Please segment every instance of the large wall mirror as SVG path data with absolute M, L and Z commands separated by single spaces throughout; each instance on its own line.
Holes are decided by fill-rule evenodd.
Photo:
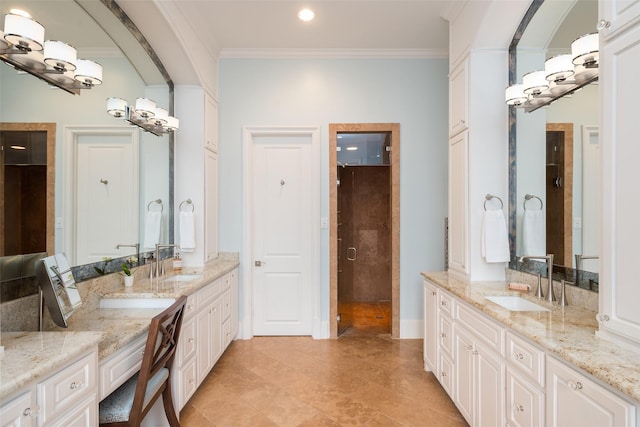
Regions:
M 149 212 L 161 212 L 158 230 L 158 243 L 173 243 L 173 137 L 168 134 L 158 137 L 106 114 L 106 100 L 110 97 L 123 98 L 133 105 L 138 97 L 153 99 L 159 107 L 173 111 L 173 84 L 160 62 L 137 29 L 119 7 L 112 0 L 7 0 L 0 4 L 1 18 L 13 8 L 24 10 L 45 27 L 45 40 L 61 40 L 75 47 L 79 57 L 94 60 L 103 66 L 103 84 L 75 95 L 51 87 L 35 77 L 20 73 L 5 64 L 0 64 L 0 134 L 3 146 L 0 201 L 3 240 L 0 255 L 4 257 L 34 252 L 65 253 L 71 262 L 77 280 L 84 280 L 99 274 L 99 270 L 107 272 L 117 271 L 121 263 L 118 259 L 138 254 L 134 244 L 140 244 L 140 254 L 152 250 L 149 237 L 150 217 L 157 221 L 157 215 Z M 43 211 L 44 215 L 39 229 L 21 233 L 7 233 L 23 224 L 35 224 L 34 219 L 19 219 L 18 215 Z M 20 181 L 19 175 L 34 177 L 36 173 L 23 173 L 28 169 L 41 170 L 42 182 Z M 39 201 L 37 205 L 25 203 L 33 199 Z M 41 237 L 41 241 L 34 242 L 34 236 Z M 105 264 L 105 258 L 114 260 Z
M 511 239 L 512 257 L 511 268 L 535 273 L 545 271 L 544 262 L 519 262 L 520 256 L 554 254 L 554 279 L 563 278 L 581 287 L 596 291 L 598 286 L 600 201 L 599 190 L 600 175 L 599 158 L 599 97 L 597 82 L 585 86 L 568 96 L 563 97 L 543 108 L 527 113 L 524 108 L 511 108 L 510 133 L 511 163 L 516 179 L 510 179 L 510 213 L 512 225 Z M 544 68 L 544 61 L 556 55 L 571 53 L 571 44 L 578 37 L 595 32 L 598 14 L 598 0 L 546 1 L 535 0 L 526 15 L 512 43 L 510 66 L 510 79 L 521 82 L 524 74 Z

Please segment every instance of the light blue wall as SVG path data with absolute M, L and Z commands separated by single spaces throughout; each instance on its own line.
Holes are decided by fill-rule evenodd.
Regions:
M 328 218 L 328 123 L 400 123 L 401 153 L 401 321 L 413 327 L 422 319 L 421 271 L 443 270 L 444 259 L 444 218 L 447 212 L 448 94 L 448 61 L 444 59 L 223 59 L 219 61 L 220 184 L 220 251 L 242 252 L 242 125 L 316 125 L 321 127 L 321 191 L 320 216 Z M 322 320 L 328 320 L 329 306 L 329 247 L 328 230 L 321 230 L 321 304 Z

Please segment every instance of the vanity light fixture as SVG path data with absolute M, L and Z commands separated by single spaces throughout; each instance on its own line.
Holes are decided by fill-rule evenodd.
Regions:
M 179 129 L 179 120 L 173 116 L 169 116 L 166 109 L 156 107 L 156 103 L 146 98 L 137 98 L 134 106 L 128 105 L 126 100 L 120 98 L 112 97 L 107 99 L 107 113 L 117 118 L 121 118 L 138 127 L 157 136 L 167 133 L 173 132 Z
M 505 102 L 509 105 L 516 107 L 523 107 L 527 113 L 547 105 L 562 97 L 570 95 L 584 86 L 598 80 L 599 52 L 599 33 L 591 33 L 578 38 L 571 44 L 571 54 L 565 54 L 552 57 L 545 61 L 545 70 L 532 72 L 523 75 L 523 84 L 514 84 L 505 89 Z
M 20 72 L 26 72 L 54 86 L 73 94 L 79 94 L 81 89 L 87 89 L 102 83 L 102 67 L 94 61 L 78 59 L 76 49 L 64 42 L 53 40 L 44 40 L 45 28 L 27 13 L 21 10 L 13 9 L 5 15 L 4 26 L 4 31 L 0 33 L 0 59 Z

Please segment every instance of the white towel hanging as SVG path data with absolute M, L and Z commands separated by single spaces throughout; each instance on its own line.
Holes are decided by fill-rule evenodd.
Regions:
M 505 218 L 502 209 L 496 210 L 484 210 L 481 235 L 481 247 L 482 255 L 487 263 L 495 263 L 508 262 L 510 259 L 509 245 Z
M 180 242 L 179 246 L 182 252 L 193 252 L 196 246 L 195 235 L 195 226 L 194 213 L 191 211 L 180 211 L 179 220 L 180 238 Z
M 156 244 L 159 243 L 161 226 L 162 220 L 162 215 L 161 211 L 147 211 L 145 221 L 145 231 L 143 245 L 143 249 L 155 249 Z

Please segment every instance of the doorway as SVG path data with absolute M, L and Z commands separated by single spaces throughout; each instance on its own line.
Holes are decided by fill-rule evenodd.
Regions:
M 399 335 L 399 124 L 330 124 L 330 225 L 331 258 L 330 279 L 331 302 L 330 311 L 331 326 L 329 335 L 333 338 L 353 329 L 379 334 L 390 334 L 396 339 Z
M 548 123 L 546 127 L 546 199 L 547 203 L 546 218 L 546 239 L 547 253 L 554 254 L 554 263 L 560 265 L 571 266 L 573 262 L 572 257 L 572 245 L 573 235 L 572 231 L 573 191 L 573 123 Z
M 54 215 L 55 193 L 54 187 L 55 173 L 55 147 L 56 125 L 52 123 L 0 123 L 0 142 L 2 146 L 0 156 L 0 256 L 45 252 L 52 254 L 54 250 Z

